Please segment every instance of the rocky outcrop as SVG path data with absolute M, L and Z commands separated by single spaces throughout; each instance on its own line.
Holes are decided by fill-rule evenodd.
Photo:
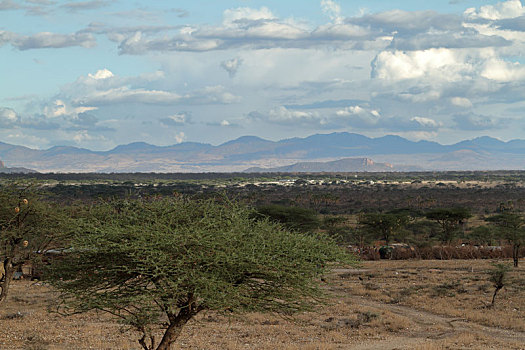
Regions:
M 388 163 L 377 163 L 369 158 L 347 158 L 339 160 L 326 162 L 301 162 L 285 166 L 270 168 L 253 167 L 245 170 L 245 172 L 372 172 L 395 171 L 394 166 Z
M 23 174 L 30 173 L 38 173 L 37 171 L 21 167 L 17 167 L 11 168 L 7 167 L 4 162 L 0 160 L 0 173 L 25 173 Z

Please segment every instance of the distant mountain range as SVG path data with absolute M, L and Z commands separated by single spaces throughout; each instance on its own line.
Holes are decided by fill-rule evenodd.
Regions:
M 464 141 L 451 145 L 443 145 L 436 142 L 426 141 L 415 142 L 393 135 L 376 138 L 370 138 L 359 134 L 342 132 L 327 134 L 318 134 L 303 138 L 294 138 L 277 141 L 271 141 L 252 136 L 246 136 L 215 146 L 203 143 L 187 142 L 169 146 L 156 146 L 140 142 L 120 146 L 108 151 L 97 151 L 67 146 L 58 146 L 45 150 L 38 150 L 0 142 L 0 158 L 11 167 L 31 168 L 41 172 L 216 172 L 241 171 L 255 167 L 254 171 L 262 171 L 296 164 L 291 169 L 299 169 L 305 166 L 303 162 L 316 162 L 315 171 L 336 171 L 342 163 L 348 165 L 354 161 L 340 159 L 347 158 L 367 158 L 379 163 L 390 163 L 391 167 L 380 165 L 379 169 L 394 171 L 413 170 L 470 170 L 525 169 L 525 140 L 514 140 L 506 142 L 486 136 Z M 348 171 L 374 171 L 360 167 Z M 351 169 L 347 166 L 343 169 Z

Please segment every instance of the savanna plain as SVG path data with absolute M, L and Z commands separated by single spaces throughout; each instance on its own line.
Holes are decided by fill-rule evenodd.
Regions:
M 517 250 L 518 267 L 514 267 L 511 246 L 519 240 L 498 234 L 497 220 L 488 220 L 510 212 L 517 217 L 525 204 L 525 173 L 474 173 L 364 174 L 284 175 L 237 175 L 230 177 L 209 175 L 205 178 L 153 178 L 149 175 L 134 179 L 119 175 L 102 179 L 85 177 L 25 179 L 42 188 L 55 200 L 69 203 L 117 197 L 138 197 L 176 194 L 198 198 L 212 197 L 220 193 L 257 209 L 292 229 L 303 224 L 305 230 L 323 232 L 360 258 L 357 265 L 335 268 L 317 281 L 327 296 L 325 303 L 308 312 L 300 312 L 289 317 L 257 312 L 235 314 L 202 311 L 189 321 L 175 344 L 176 349 L 426 349 L 525 349 L 525 263 L 521 246 Z M 0 311 L 0 349 L 139 349 L 140 334 L 118 322 L 106 313 L 92 311 L 66 316 L 53 312 L 58 293 L 44 280 L 26 276 L 11 283 L 9 294 Z M 428 214 L 434 210 L 459 207 L 468 209 L 468 215 L 453 223 L 449 232 Z M 386 234 L 377 230 L 367 214 L 393 215 L 402 225 Z M 304 208 L 298 223 L 285 208 Z M 285 218 L 273 214 L 277 209 L 289 213 Z M 380 247 L 386 248 L 386 254 L 379 254 Z
M 328 305 L 318 308 L 316 312 L 303 313 L 291 319 L 255 313 L 234 317 L 228 317 L 210 312 L 199 315 L 187 325 L 175 348 L 184 349 L 454 349 L 525 349 L 525 269 L 521 267 L 510 273 L 508 285 L 500 294 L 495 307 L 489 308 L 493 290 L 486 273 L 491 267 L 491 260 L 418 260 L 400 261 L 363 261 L 360 268 L 337 270 L 327 277 L 324 286 L 332 293 Z M 4 331 L 0 336 L 0 349 L 137 349 L 137 334 L 126 330 L 106 315 L 94 313 L 64 317 L 47 312 L 48 305 L 53 303 L 54 293 L 44 282 L 18 281 L 12 285 L 13 290 L 6 306 L 0 311 L 0 318 Z

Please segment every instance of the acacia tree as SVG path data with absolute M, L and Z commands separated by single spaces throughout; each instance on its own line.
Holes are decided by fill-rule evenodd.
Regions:
M 202 310 L 215 310 L 221 312 L 259 311 L 286 314 L 309 309 L 322 299 L 323 294 L 315 279 L 328 270 L 331 262 L 353 262 L 351 257 L 326 237 L 286 231 L 278 223 L 254 218 L 251 209 L 227 201 L 221 204 L 211 200 L 189 200 L 182 198 L 155 198 L 101 204 L 91 209 L 91 218 L 78 223 L 78 233 L 75 237 L 70 251 L 51 265 L 48 277 L 52 285 L 60 291 L 58 311 L 66 314 L 98 309 L 112 314 L 142 334 L 139 342 L 144 350 L 166 350 L 171 348 L 187 322 Z M 161 340 L 157 345 L 155 332 L 164 331 Z
M 487 221 L 492 222 L 496 227 L 501 236 L 512 244 L 512 252 L 514 267 L 518 267 L 520 246 L 525 242 L 525 219 L 520 214 L 509 212 L 505 212 L 488 218 Z
M 470 212 L 467 208 L 457 207 L 453 208 L 444 208 L 434 209 L 426 213 L 426 218 L 435 221 L 440 225 L 442 229 L 441 236 L 441 241 L 446 243 L 450 243 L 463 223 L 472 216 Z
M 56 239 L 61 233 L 60 229 L 62 221 L 61 210 L 50 202 L 42 202 L 34 192 L 26 185 L 13 184 L 0 188 L 0 290 L 0 303 L 4 302 L 8 294 L 10 284 L 14 274 L 25 262 L 34 258 L 37 252 L 43 253 Z
M 395 236 L 409 221 L 409 216 L 403 213 L 369 213 L 360 215 L 359 222 L 365 229 L 376 237 L 385 240 L 387 246 L 390 242 Z

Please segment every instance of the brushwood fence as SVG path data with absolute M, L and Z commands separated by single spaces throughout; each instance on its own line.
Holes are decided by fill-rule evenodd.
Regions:
M 351 250 L 363 260 L 378 260 L 385 258 L 395 260 L 421 259 L 426 260 L 440 260 L 463 259 L 512 259 L 512 246 L 433 246 L 431 247 L 392 247 L 388 254 L 381 254 L 379 247 L 367 247 L 359 249 L 355 248 Z M 521 247 L 519 253 L 519 257 L 525 257 L 525 247 Z

